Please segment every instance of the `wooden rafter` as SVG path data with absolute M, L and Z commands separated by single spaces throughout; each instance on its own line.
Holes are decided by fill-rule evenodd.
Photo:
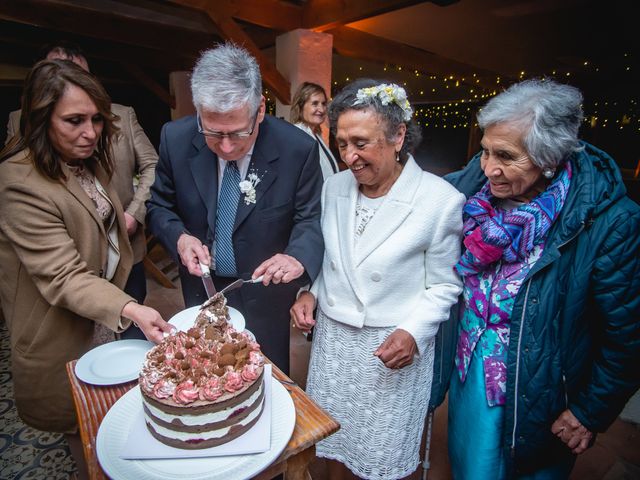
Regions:
M 175 99 L 168 90 L 161 85 L 154 79 L 147 74 L 137 64 L 122 62 L 122 66 L 135 78 L 150 91 L 154 94 L 167 105 L 172 108 L 176 108 Z
M 425 3 L 424 0 L 379 0 L 375 1 L 367 0 L 352 0 L 348 2 L 337 2 L 334 0 L 309 0 L 303 8 L 302 23 L 302 28 L 312 29 L 316 31 L 324 31 L 348 23 L 364 19 L 421 3 Z
M 153 49 L 179 57 L 185 56 L 185 46 L 189 46 L 187 54 L 191 56 L 200 49 L 211 43 L 211 33 L 200 30 L 175 25 L 155 23 L 143 18 L 122 15 L 116 11 L 98 11 L 80 7 L 74 3 L 66 3 L 58 1 L 46 2 L 34 0 L 7 1 L 0 0 L 0 19 L 27 25 L 34 25 L 69 35 L 70 34 Z
M 190 68 L 198 53 L 223 37 L 246 47 L 256 58 L 260 64 L 265 84 L 285 104 L 289 104 L 290 84 L 277 70 L 273 62 L 262 53 L 263 49 L 273 44 L 273 38 L 281 32 L 303 27 L 326 31 L 334 35 L 334 48 L 336 53 L 348 57 L 384 63 L 391 61 L 408 67 L 443 75 L 451 74 L 468 76 L 470 71 L 482 74 L 475 68 L 440 57 L 429 52 L 348 28 L 344 24 L 422 2 L 414 0 L 355 0 L 337 2 L 333 0 L 312 0 L 299 4 L 276 0 L 176 0 L 159 4 L 154 0 L 139 0 L 132 2 L 109 0 L 23 0 L 17 1 L 0 0 L 0 19 L 25 25 L 37 25 L 53 32 L 61 32 L 85 39 L 94 57 L 111 59 L 123 64 L 138 65 L 138 70 L 127 68 L 130 74 L 167 103 L 171 100 L 169 94 L 148 75 L 144 76 L 145 68 L 159 68 L 163 71 Z M 454 2 L 458 0 L 430 0 L 438 4 Z M 486 75 L 492 82 L 496 75 L 491 72 Z M 478 86 L 489 87 L 488 82 L 482 81 Z M 119 4 L 121 9 L 112 8 Z
M 225 12 L 233 18 L 281 32 L 287 32 L 301 27 L 303 10 L 300 6 L 276 0 L 218 0 L 216 3 L 219 8 L 223 8 Z
M 273 63 L 262 52 L 254 42 L 234 20 L 230 14 L 218 5 L 212 5 L 208 2 L 201 0 L 174 0 L 176 3 L 202 9 L 211 19 L 217 29 L 225 38 L 245 47 L 256 59 L 260 66 L 262 75 L 264 82 L 280 101 L 288 105 L 290 102 L 290 83 L 282 76 Z

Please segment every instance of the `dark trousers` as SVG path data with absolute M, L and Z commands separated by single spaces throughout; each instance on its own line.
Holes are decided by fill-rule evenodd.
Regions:
M 124 289 L 124 291 L 135 299 L 139 304 L 143 304 L 147 293 L 145 272 L 144 269 L 143 262 L 140 262 L 133 265 L 132 269 Z M 126 331 L 121 333 L 120 339 L 139 339 L 146 340 L 144 333 L 139 328 L 132 324 Z

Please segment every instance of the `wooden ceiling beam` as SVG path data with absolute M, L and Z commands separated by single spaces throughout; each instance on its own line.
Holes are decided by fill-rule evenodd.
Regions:
M 280 101 L 287 105 L 290 104 L 290 83 L 282 76 L 273 63 L 265 55 L 255 43 L 227 12 L 222 10 L 218 5 L 214 6 L 205 1 L 178 0 L 181 2 L 187 1 L 195 6 L 196 4 L 202 8 L 205 13 L 209 16 L 219 32 L 227 39 L 244 47 L 255 57 L 260 66 L 262 77 L 264 82 Z
M 379 37 L 348 27 L 338 27 L 325 32 L 333 35 L 333 48 L 336 53 L 343 56 L 387 64 L 391 63 L 423 72 L 439 75 L 453 75 L 465 78 L 465 83 L 479 86 L 485 88 L 495 88 L 495 79 L 498 74 L 477 68 L 473 66 L 444 58 L 432 53 Z M 477 77 L 471 77 L 474 72 Z
M 173 3 L 205 11 L 216 9 L 238 20 L 268 28 L 281 32 L 287 32 L 301 27 L 302 23 L 302 14 L 303 10 L 300 6 L 289 3 L 276 0 L 217 0 L 214 7 L 210 0 L 171 0 Z
M 211 33 L 164 24 L 160 24 L 120 15 L 116 12 L 108 11 L 101 13 L 82 8 L 76 8 L 74 4 L 64 4 L 60 2 L 43 2 L 35 0 L 24 0 L 16 1 L 0 0 L 0 19 L 62 32 L 60 36 L 71 34 L 153 49 L 179 57 L 191 56 L 212 43 Z
M 141 84 L 172 109 L 176 108 L 175 98 L 170 94 L 168 90 L 141 69 L 137 64 L 122 62 L 121 65 Z
M 66 35 L 65 38 L 81 46 L 85 53 L 90 67 L 95 64 L 105 61 L 134 63 L 143 68 L 150 68 L 165 72 L 191 69 L 196 57 L 196 52 L 190 57 L 177 57 L 152 49 L 110 42 L 92 38 L 88 38 Z M 42 46 L 58 40 L 60 34 L 43 28 L 37 29 L 22 25 L 14 24 L 0 21 L 0 61 L 30 67 L 37 58 Z
M 303 8 L 302 19 L 302 28 L 312 29 L 316 31 L 325 31 L 344 24 L 361 20 L 425 2 L 422 0 L 379 0 L 375 1 L 367 0 L 351 0 L 348 2 L 343 1 L 337 2 L 334 0 L 308 0 Z

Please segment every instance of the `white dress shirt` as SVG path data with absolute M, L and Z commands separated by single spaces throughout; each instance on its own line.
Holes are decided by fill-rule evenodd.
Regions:
M 238 167 L 241 181 L 245 179 L 247 174 L 251 159 L 252 154 L 255 144 L 254 144 L 248 152 L 241 158 L 235 161 Z M 218 155 L 218 196 L 219 198 L 222 182 L 222 180 L 225 168 L 228 161 L 224 159 Z

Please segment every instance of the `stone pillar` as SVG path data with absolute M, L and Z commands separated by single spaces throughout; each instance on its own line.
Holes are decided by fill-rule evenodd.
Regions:
M 186 71 L 175 71 L 170 73 L 169 77 L 170 93 L 175 99 L 175 108 L 171 110 L 171 119 L 175 120 L 188 115 L 195 114 L 195 108 L 192 102 L 192 98 L 190 86 L 190 72 Z
M 304 29 L 297 29 L 277 37 L 276 42 L 276 66 L 278 70 L 291 84 L 291 97 L 302 82 L 308 81 L 322 85 L 330 98 L 331 92 L 332 54 L 332 35 Z M 278 99 L 276 105 L 276 116 L 289 121 L 290 106 L 282 104 Z M 323 128 L 323 135 L 328 144 L 328 128 Z

